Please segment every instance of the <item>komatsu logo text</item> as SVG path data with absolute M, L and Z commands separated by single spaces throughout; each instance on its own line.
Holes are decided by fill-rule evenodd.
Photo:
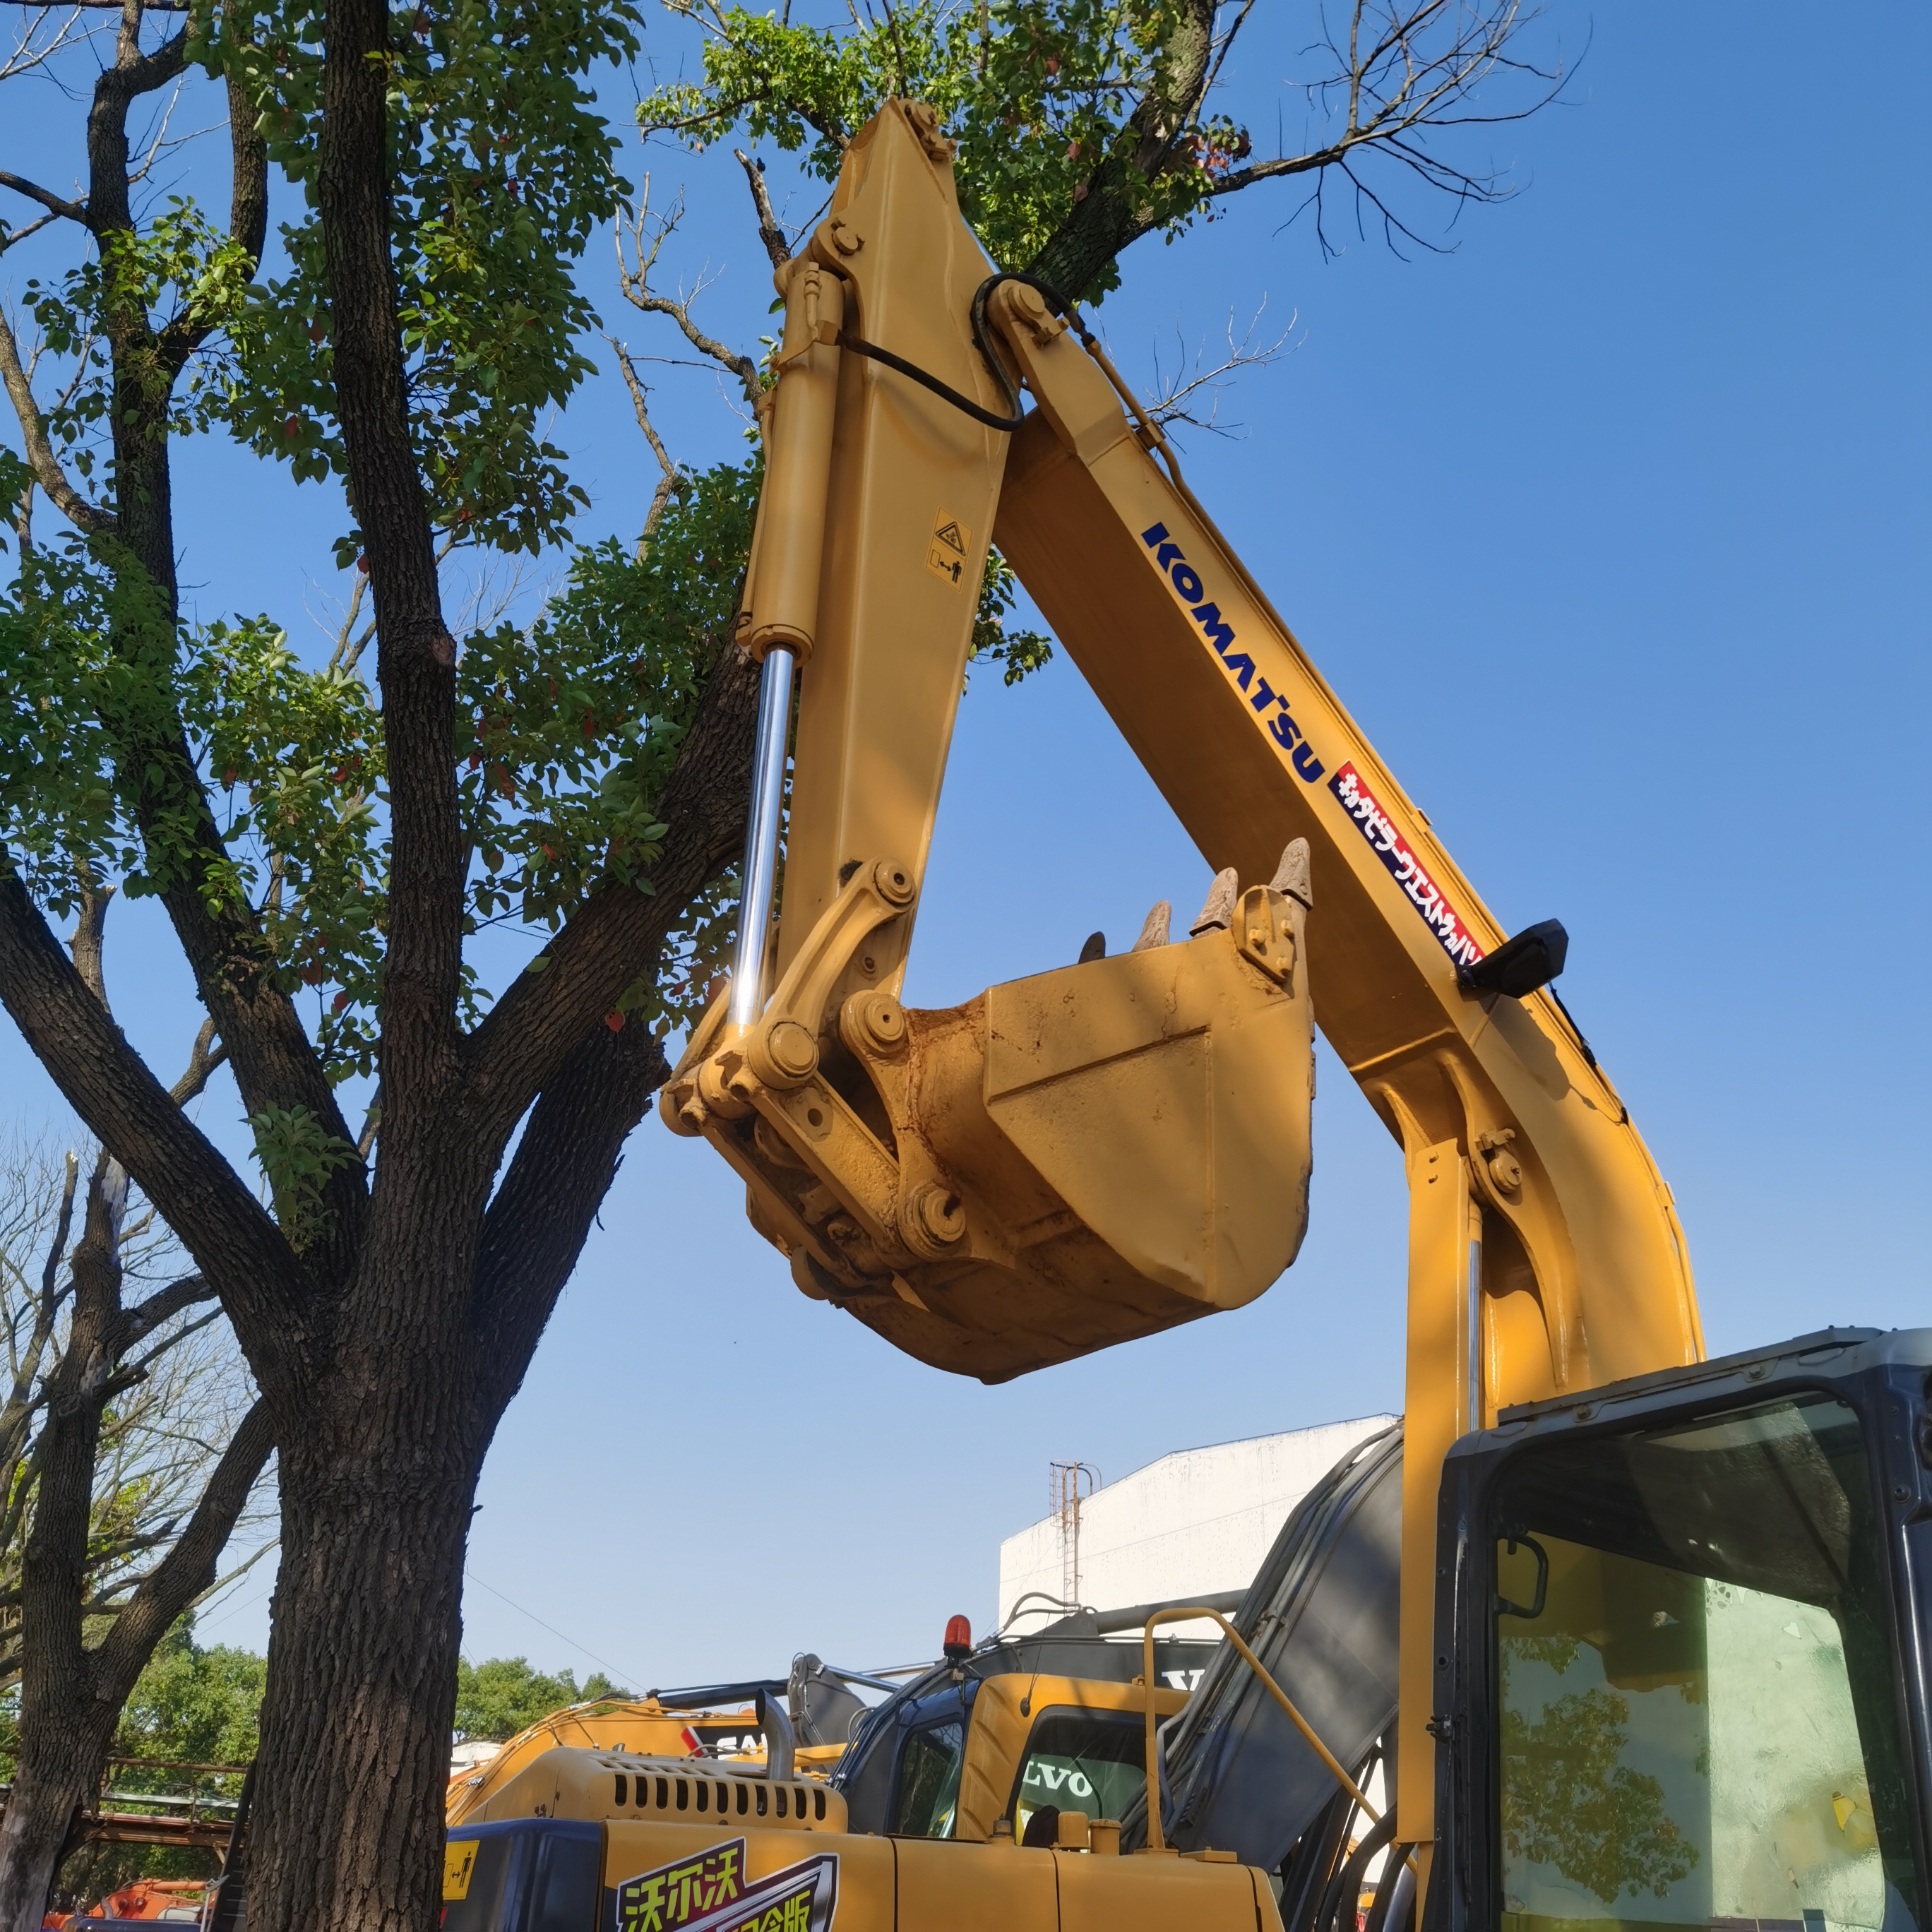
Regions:
M 1142 533 L 1144 543 L 1154 551 L 1156 565 L 1166 574 L 1252 708 L 1266 718 L 1268 729 L 1303 780 L 1312 784 L 1322 778 L 1325 770 L 1290 713 L 1288 697 L 1274 690 L 1249 656 L 1237 649 L 1237 636 L 1214 602 L 1206 600 L 1204 585 L 1162 524 L 1158 523 Z

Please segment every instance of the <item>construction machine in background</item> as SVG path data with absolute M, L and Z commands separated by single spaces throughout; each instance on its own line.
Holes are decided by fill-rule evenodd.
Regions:
M 1409 1191 L 1406 1414 L 1400 1436 L 1361 1446 L 1298 1510 L 1242 1604 L 1152 1609 L 1141 1633 L 1139 1783 L 1014 1837 L 1024 1788 L 911 1812 L 906 1796 L 933 1789 L 933 1727 L 1005 1707 L 969 1652 L 944 1683 L 867 1720 L 830 1788 L 574 1750 L 535 1760 L 451 1845 L 448 1932 L 517 1932 L 558 1878 L 556 1927 L 642 1932 L 1066 1932 L 1183 1924 L 1204 1932 L 1600 1932 L 1627 1926 L 1758 1932 L 1906 1932 L 1928 1918 L 1932 1336 L 1836 1330 L 1708 1363 L 1673 1201 L 1610 1080 L 1553 991 L 1568 941 L 1555 920 L 1507 936 L 1186 486 L 1166 439 L 1058 292 L 990 267 L 958 212 L 948 143 L 929 107 L 895 100 L 852 140 L 827 215 L 777 278 L 786 313 L 741 636 L 763 676 L 736 963 L 662 1094 L 663 1120 L 725 1157 L 798 1288 L 931 1364 L 993 1382 L 1252 1301 L 1292 1262 L 1307 1217 L 1312 1029 L 1318 1025 L 1402 1148 Z M 1156 906 L 1138 941 L 927 1012 L 899 999 L 987 546 L 994 540 L 1218 876 L 1184 935 Z M 1227 1635 L 1182 1708 L 1166 1708 L 1154 1658 L 1162 1627 L 1212 1610 Z

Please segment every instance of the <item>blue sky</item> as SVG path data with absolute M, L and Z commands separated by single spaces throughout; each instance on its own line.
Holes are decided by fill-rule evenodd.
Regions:
M 1324 262 L 1288 184 L 1253 190 L 1178 244 L 1138 244 L 1100 319 L 1130 376 L 1262 316 L 1290 346 L 1223 399 L 1244 434 L 1186 439 L 1189 478 L 1504 924 L 1559 916 L 1572 935 L 1564 990 L 1676 1192 L 1713 1352 L 1838 1322 L 1910 1326 L 1932 1317 L 1921 1223 L 1928 917 L 1916 862 L 1927 817 L 1928 182 L 1916 133 L 1886 83 L 1932 58 L 1932 20 L 1906 5 L 1552 5 L 1538 32 L 1587 57 L 1562 106 L 1466 151 L 1512 170 L 1516 199 L 1462 215 L 1450 254 L 1396 260 L 1372 235 Z M 1398 1150 L 1331 1057 L 1322 1062 L 1311 1234 L 1296 1268 L 1254 1307 L 992 1390 L 940 1376 L 796 1292 L 713 1156 L 646 1121 L 486 1468 L 473 1534 L 465 1648 L 659 1684 L 778 1669 L 801 1647 L 856 1665 L 932 1654 L 947 1613 L 991 1618 L 998 1540 L 1045 1512 L 1048 1460 L 1080 1458 L 1114 1478 L 1171 1449 L 1400 1406 L 1405 1196 Z M 1070 958 L 1095 926 L 1124 941 L 1157 897 L 1191 910 L 1208 874 L 1069 664 L 1011 692 L 980 680 L 963 705 L 907 995 L 935 1006 Z M 339 511 L 326 494 L 207 444 L 182 455 L 182 575 L 202 614 L 268 608 L 296 634 L 338 586 L 327 558 Z M 767 324 L 768 274 L 735 162 L 632 151 L 632 170 L 688 196 L 672 274 L 716 275 L 701 310 L 714 331 L 747 346 Z M 558 425 L 593 500 L 586 532 L 634 532 L 656 473 L 608 374 Z M 108 970 L 124 1024 L 171 1071 L 192 1033 L 185 976 L 149 914 L 119 909 Z M 1274 0 L 1229 68 L 1226 104 L 1268 147 L 1278 109 L 1292 142 L 1310 9 Z M 661 367 L 652 402 L 674 454 L 700 464 L 742 447 L 710 376 Z M 44 91 L 0 135 L 0 163 L 64 178 L 74 111 Z M 8 1112 L 58 1124 L 61 1105 L 10 1030 L 0 1032 Z M 640 353 L 677 354 L 668 329 L 624 311 L 602 247 L 584 270 L 610 323 Z M 244 1590 L 208 1634 L 260 1645 L 268 1606 Z M 688 28 L 652 16 L 650 52 L 664 75 L 690 59 Z M 204 1125 L 238 1147 L 233 1088 L 219 1082 L 202 1105 Z M 52 250 L 0 274 L 44 273 Z

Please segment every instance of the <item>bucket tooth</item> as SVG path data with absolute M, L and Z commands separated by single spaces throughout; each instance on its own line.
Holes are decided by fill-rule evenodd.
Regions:
M 1165 946 L 1169 943 L 1172 910 L 1171 903 L 1164 900 L 1156 903 L 1147 915 L 1139 935 L 1131 950 L 1135 954 Z
M 1312 900 L 1309 844 L 1305 837 L 1292 839 L 1285 848 L 1271 884 L 1272 889 L 1298 901 L 1304 908 L 1312 909 Z
M 1096 931 L 1090 934 L 1083 945 L 1079 954 L 1078 963 L 1083 964 L 1106 958 L 1107 952 L 1105 932 Z
M 1197 937 L 1210 930 L 1225 928 L 1229 924 L 1240 887 L 1236 869 L 1229 867 L 1216 874 L 1198 918 L 1190 928 L 1190 938 Z

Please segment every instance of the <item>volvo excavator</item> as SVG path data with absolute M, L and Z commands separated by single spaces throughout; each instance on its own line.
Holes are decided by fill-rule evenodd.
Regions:
M 1187 486 L 1166 437 L 1060 292 L 991 266 L 958 209 L 950 144 L 929 106 L 893 100 L 852 141 L 827 214 L 776 278 L 784 312 L 740 639 L 762 665 L 754 776 L 734 970 L 662 1094 L 664 1124 L 709 1143 L 743 1178 L 749 1216 L 803 1292 L 935 1367 L 995 1382 L 1252 1301 L 1293 1262 L 1308 1216 L 1312 1029 L 1318 1026 L 1401 1147 L 1409 1190 L 1405 1417 L 1399 1432 L 1360 1446 L 1299 1509 L 1240 1605 L 1148 1606 L 1131 1649 L 1072 1616 L 1060 1636 L 1118 1646 L 1078 1670 L 970 1645 L 863 1718 L 827 1788 L 788 1773 L 579 1749 L 536 1757 L 451 1834 L 446 1932 L 1094 1932 L 1184 1925 L 1206 1932 L 1908 1932 L 1928 1919 L 1932 1558 L 1932 1334 L 1834 1330 L 1709 1361 L 1674 1203 L 1619 1094 L 1555 992 L 1568 940 L 1557 922 L 1505 933 Z M 927 1012 L 900 998 L 988 544 L 996 543 L 1217 876 L 1208 905 L 1184 933 L 1158 906 L 1137 942 Z M 1047 1704 L 1114 1728 L 1083 1737 L 1092 1804 L 1043 1806 L 1024 1788 Z M 1226 1633 L 1190 1696 L 1162 1679 L 1162 1628 L 1211 1615 Z

